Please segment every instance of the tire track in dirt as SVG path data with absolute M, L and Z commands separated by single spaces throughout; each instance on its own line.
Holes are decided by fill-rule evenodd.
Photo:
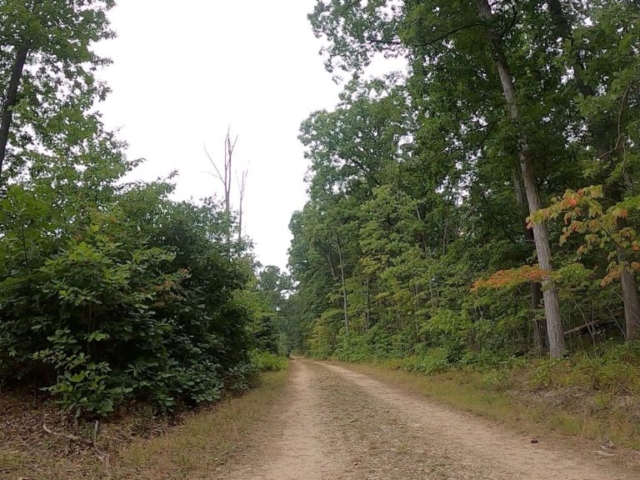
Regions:
M 570 451 L 555 450 L 542 444 L 532 445 L 529 439 L 480 418 L 433 404 L 423 397 L 403 392 L 371 377 L 334 365 L 297 359 L 292 362 L 291 382 L 285 397 L 275 406 L 273 414 L 256 432 L 246 449 L 212 478 L 234 480 L 636 480 L 639 474 L 616 469 L 607 459 L 598 459 Z

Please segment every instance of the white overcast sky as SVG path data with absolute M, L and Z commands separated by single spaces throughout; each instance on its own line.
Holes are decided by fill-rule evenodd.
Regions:
M 97 50 L 115 61 L 102 75 L 114 92 L 100 108 L 109 127 L 121 127 L 121 137 L 129 143 L 129 158 L 145 157 L 147 161 L 135 177 L 152 180 L 175 169 L 179 171 L 177 199 L 199 199 L 222 190 L 213 178 L 203 173 L 211 170 L 203 149 L 205 142 L 211 154 L 220 161 L 223 154 L 223 141 L 228 125 L 239 137 L 236 158 L 239 170 L 250 163 L 245 208 L 246 233 L 254 240 L 258 259 L 263 263 L 286 267 L 290 236 L 288 225 L 292 212 L 303 207 L 306 198 L 303 178 L 307 167 L 302 147 L 297 138 L 300 123 L 314 110 L 333 107 L 337 103 L 339 90 L 325 70 L 319 51 L 322 42 L 314 37 L 306 16 L 313 8 L 315 0 L 120 0 L 110 16 L 119 38 L 100 45 Z

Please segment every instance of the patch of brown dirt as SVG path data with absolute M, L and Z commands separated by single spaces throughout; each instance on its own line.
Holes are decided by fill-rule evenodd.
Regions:
M 243 453 L 212 478 L 235 480 L 390 480 L 630 480 L 638 478 L 638 473 L 621 469 L 613 464 L 610 458 L 601 458 L 593 452 L 576 452 L 548 442 L 532 443 L 530 439 L 486 420 L 431 403 L 423 397 L 407 393 L 368 376 L 338 366 L 295 359 L 290 389 L 273 417 L 265 421 Z
M 0 396 L 0 480 L 21 478 L 36 479 L 96 479 L 106 474 L 111 456 L 125 445 L 138 439 L 153 438 L 159 436 L 181 422 L 185 416 L 196 414 L 190 413 L 172 417 L 155 418 L 149 408 L 133 407 L 108 421 L 102 421 L 97 424 L 93 421 L 76 421 L 71 417 L 62 413 L 52 401 L 34 400 L 34 396 L 24 392 L 13 392 Z
M 322 402 L 323 391 L 327 386 L 327 374 L 305 362 L 295 361 L 292 367 L 291 380 L 288 392 L 275 410 L 277 415 L 260 428 L 251 442 L 251 446 L 230 465 L 220 469 L 214 478 L 222 478 L 232 480 L 290 480 L 299 479 L 312 480 L 353 478 L 344 475 L 348 473 L 348 458 L 345 453 L 343 445 L 336 441 L 332 415 L 334 410 Z

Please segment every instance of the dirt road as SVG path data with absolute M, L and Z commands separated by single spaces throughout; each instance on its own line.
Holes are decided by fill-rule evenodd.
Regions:
M 358 480 L 362 479 L 409 480 L 417 479 L 440 480 L 637 480 L 639 474 L 617 470 L 610 458 L 601 458 L 593 451 L 576 452 L 544 441 L 532 445 L 530 437 L 509 431 L 488 421 L 433 404 L 424 398 L 400 391 L 375 379 L 337 366 L 296 359 L 293 363 L 289 390 L 274 412 L 256 431 L 249 445 L 231 462 L 218 471 L 214 478 L 234 480 Z

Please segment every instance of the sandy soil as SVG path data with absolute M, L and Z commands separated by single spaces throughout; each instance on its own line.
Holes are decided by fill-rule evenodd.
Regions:
M 249 445 L 227 465 L 216 472 L 213 478 L 236 480 L 345 480 L 367 479 L 409 480 L 418 479 L 441 480 L 638 480 L 638 472 L 627 472 L 615 466 L 610 458 L 601 457 L 592 451 L 579 452 L 543 441 L 532 444 L 531 438 L 505 429 L 488 421 L 431 403 L 423 397 L 406 393 L 368 376 L 338 366 L 297 359 L 293 362 L 291 382 L 288 392 L 274 410 L 274 415 L 264 421 L 254 434 Z

